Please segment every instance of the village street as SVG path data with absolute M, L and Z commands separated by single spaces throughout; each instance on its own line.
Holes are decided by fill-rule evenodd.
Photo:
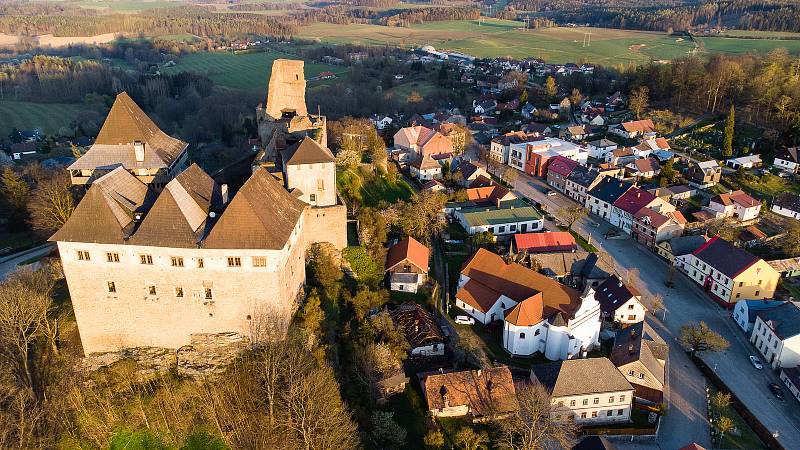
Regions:
M 782 402 L 773 397 L 767 387 L 768 382 L 779 382 L 777 376 L 768 369 L 756 370 L 749 362 L 747 355 L 756 353 L 741 330 L 730 317 L 730 312 L 716 305 L 695 284 L 678 272 L 674 274 L 675 288 L 669 288 L 664 284 L 669 276 L 668 263 L 640 244 L 628 238 L 606 240 L 603 236 L 612 226 L 598 217 L 589 217 L 583 219 L 573 227 L 582 236 L 591 238 L 592 244 L 613 257 L 618 272 L 623 276 L 628 269 L 637 269 L 640 274 L 639 288 L 644 297 L 662 295 L 666 308 L 666 321 L 659 320 L 663 314 L 658 311 L 658 318 L 648 317 L 648 321 L 670 345 L 669 390 L 669 411 L 664 420 L 658 441 L 661 449 L 677 449 L 693 440 L 709 448 L 704 377 L 689 359 L 677 341 L 681 326 L 703 320 L 732 344 L 726 352 L 701 356 L 765 426 L 777 433 L 778 440 L 786 448 L 800 448 L 800 415 L 792 398 Z M 548 189 L 545 182 L 520 173 L 514 187 L 518 193 L 540 203 L 552 214 L 562 207 L 577 204 L 564 195 L 546 196 L 543 191 Z

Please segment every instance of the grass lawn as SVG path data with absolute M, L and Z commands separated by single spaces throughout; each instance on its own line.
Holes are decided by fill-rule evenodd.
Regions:
M 364 206 L 375 207 L 383 200 L 393 204 L 399 200 L 408 201 L 416 190 L 401 177 L 398 177 L 396 181 L 392 181 L 385 177 L 373 176 L 364 176 L 361 172 L 354 170 L 348 169 L 339 172 L 337 175 L 337 182 L 340 191 L 345 190 L 341 187 L 353 182 L 359 182 Z M 360 181 L 353 180 L 358 177 Z
M 391 89 L 389 92 L 398 99 L 404 101 L 410 95 L 412 91 L 416 91 L 418 93 L 424 98 L 436 92 L 440 88 L 431 82 L 427 81 L 411 81 L 406 83 L 400 84 Z
M 235 54 L 230 52 L 200 52 L 189 54 L 178 59 L 176 66 L 162 69 L 163 73 L 176 73 L 184 71 L 205 75 L 214 81 L 218 85 L 236 89 L 253 90 L 266 90 L 273 61 L 280 58 L 297 59 L 297 56 L 273 51 Z M 347 70 L 339 66 L 307 62 L 305 66 L 305 77 L 309 79 L 324 71 L 329 71 L 339 74 L 343 73 Z M 310 80 L 309 84 L 313 86 L 315 82 Z
M 723 437 L 721 443 L 717 443 L 713 448 L 736 449 L 746 449 L 750 450 L 767 448 L 761 441 L 755 433 L 738 413 L 734 410 L 732 405 L 717 411 L 712 402 L 711 407 L 711 412 L 715 417 L 722 416 L 730 418 L 733 422 L 735 427 L 735 431 L 729 431 Z M 718 391 L 713 385 L 709 385 L 709 396 L 714 394 Z
M 788 180 L 769 173 L 751 180 L 747 179 L 737 179 L 731 176 L 725 176 L 724 179 L 727 184 L 734 186 L 741 186 L 741 188 L 758 199 L 771 202 L 777 196 L 786 191 L 800 192 L 800 185 L 794 183 Z
M 424 444 L 423 440 L 427 430 L 425 419 L 427 413 L 424 401 L 421 394 L 418 390 L 413 382 L 409 382 L 406 386 L 405 391 L 400 395 L 392 396 L 388 403 L 389 410 L 394 412 L 394 418 L 398 423 L 402 427 L 406 430 L 407 434 L 405 448 L 423 448 Z
M 701 51 L 708 54 L 715 53 L 741 54 L 746 53 L 755 53 L 764 54 L 777 48 L 785 48 L 791 53 L 800 53 L 800 40 L 758 39 L 751 39 L 720 37 L 701 37 L 696 39 L 701 46 Z
M 449 273 L 449 285 L 454 291 L 457 286 L 459 275 L 462 267 L 464 263 L 471 255 L 465 254 L 457 254 L 453 255 L 445 255 L 444 259 L 447 264 L 447 269 Z M 455 292 L 450 292 L 453 294 Z
M 509 56 L 517 58 L 530 57 L 539 57 L 555 63 L 575 62 L 581 60 L 609 65 L 637 63 L 644 63 L 652 59 L 671 59 L 685 55 L 695 47 L 693 43 L 660 33 L 639 31 L 576 27 L 564 27 L 535 30 L 522 30 L 523 22 L 492 19 L 484 19 L 479 26 L 477 20 L 427 22 L 406 28 L 361 24 L 342 25 L 322 23 L 301 27 L 299 36 L 331 43 L 358 43 L 368 45 L 397 45 L 405 48 L 432 45 L 438 49 L 458 51 L 478 57 L 490 57 Z M 592 31 L 592 45 L 583 48 L 583 34 Z
M 153 0 L 83 0 L 74 4 L 87 9 L 98 9 L 114 11 L 135 12 L 149 9 L 162 8 L 170 8 L 184 6 L 184 3 L 177 1 Z
M 584 238 L 579 234 L 573 230 L 569 230 L 570 234 L 574 237 L 579 246 L 584 250 L 588 252 L 597 252 L 599 251 L 595 246 L 591 244 Z
M 39 103 L 8 101 L 0 101 L 0 135 L 5 136 L 9 135 L 13 129 L 32 129 L 40 127 L 48 134 L 56 134 L 61 127 L 69 126 L 75 119 L 84 106 L 80 104 Z

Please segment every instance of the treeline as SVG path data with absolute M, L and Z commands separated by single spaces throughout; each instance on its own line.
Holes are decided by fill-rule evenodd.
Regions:
M 304 4 L 299 2 L 282 2 L 278 3 L 272 2 L 266 3 L 254 3 L 236 4 L 228 6 L 228 10 L 239 11 L 259 11 L 282 10 L 298 10 L 304 8 Z
M 480 9 L 473 7 L 451 7 L 447 8 L 430 8 L 406 10 L 394 15 L 383 18 L 379 21 L 380 24 L 390 26 L 401 26 L 406 27 L 411 25 L 434 21 L 459 20 L 474 20 L 479 18 L 480 14 Z

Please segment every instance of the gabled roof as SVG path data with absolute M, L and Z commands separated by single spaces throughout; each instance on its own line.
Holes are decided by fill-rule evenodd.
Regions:
M 642 222 L 649 224 L 649 226 L 656 230 L 670 221 L 670 217 L 669 217 L 654 210 L 644 207 L 634 214 L 634 218 Z
M 614 206 L 622 210 L 631 214 L 635 214 L 640 210 L 651 204 L 656 198 L 654 195 L 647 191 L 636 187 L 632 187 L 621 195 L 618 199 L 613 202 Z
M 784 192 L 775 200 L 774 205 L 775 205 L 781 208 L 790 210 L 796 212 L 800 212 L 800 196 L 792 192 Z
M 717 161 L 712 159 L 712 160 L 705 161 L 699 162 L 701 161 L 693 161 L 696 167 L 700 168 L 701 169 L 705 172 L 706 172 L 712 169 L 720 169 L 720 166 Z
M 693 253 L 696 250 L 707 241 L 706 237 L 702 235 L 688 235 L 673 238 L 668 241 L 673 256 L 679 256 Z
M 406 302 L 391 311 L 390 315 L 395 323 L 402 332 L 412 349 L 417 347 L 439 343 L 443 343 L 444 337 L 437 323 L 428 311 L 415 302 Z
M 800 335 L 800 306 L 793 302 L 787 302 L 776 307 L 757 312 L 757 316 L 763 320 L 770 327 L 777 337 L 783 340 Z
M 478 203 L 488 203 L 495 204 L 499 201 L 505 199 L 510 193 L 512 198 L 508 199 L 514 199 L 517 197 L 512 194 L 510 190 L 502 186 L 495 184 L 490 186 L 470 188 L 466 189 L 466 192 L 468 200 Z
M 549 159 L 547 166 L 548 173 L 552 171 L 553 172 L 565 177 L 569 176 L 572 171 L 579 165 L 579 163 L 563 156 L 559 155 Z
M 483 175 L 479 175 L 473 180 L 472 180 L 468 186 L 468 188 L 485 187 L 497 184 L 489 178 Z
M 544 305 L 541 293 L 538 293 L 521 302 L 504 312 L 504 317 L 505 321 L 516 326 L 522 327 L 533 326 L 541 323 L 544 318 Z
M 617 332 L 610 358 L 613 364 L 619 368 L 634 362 L 639 362 L 645 367 L 662 387 L 665 383 L 665 364 L 669 349 L 664 340 L 645 322 L 639 322 Z
M 211 248 L 231 249 L 236 248 L 281 249 L 285 246 L 306 206 L 304 202 L 295 198 L 283 188 L 280 182 L 263 168 L 258 168 L 250 177 L 230 202 L 205 240 L 204 247 Z
M 713 202 L 728 206 L 733 205 L 734 203 L 742 207 L 747 208 L 758 206 L 760 206 L 760 202 L 747 194 L 742 189 L 728 193 L 719 194 L 710 200 Z
M 651 119 L 645 119 L 643 120 L 624 122 L 621 125 L 622 128 L 629 133 L 634 132 L 647 133 L 655 131 L 655 126 Z
M 207 219 L 211 210 L 221 208 L 221 197 L 219 187 L 199 166 L 193 164 L 168 183 L 159 195 L 130 240 L 130 243 L 136 245 L 192 248 L 198 245 L 206 230 Z
M 660 164 L 655 159 L 651 158 L 641 158 L 633 162 L 637 172 L 640 173 L 645 173 L 656 172 L 660 171 Z
M 627 191 L 634 186 L 630 183 L 606 176 L 604 177 L 595 187 L 588 191 L 588 195 L 598 199 L 606 203 L 613 204 L 618 199 Z
M 445 396 L 450 407 L 467 405 L 473 415 L 480 416 L 518 411 L 519 407 L 516 396 L 516 391 L 510 370 L 506 366 L 486 369 L 443 373 L 437 373 L 427 376 L 423 381 L 423 388 L 429 411 L 445 408 Z
M 632 386 L 608 358 L 600 357 L 599 358 L 573 359 L 543 364 L 535 364 L 531 370 L 534 377 L 551 392 L 552 397 L 560 397 L 608 393 L 633 390 Z
M 320 145 L 317 141 L 307 136 L 300 141 L 288 147 L 281 152 L 284 165 L 290 165 L 324 163 L 335 162 L 335 158 L 329 149 Z
M 129 169 L 140 167 L 155 168 L 168 167 L 180 156 L 187 147 L 187 143 L 167 135 L 149 118 L 129 96 L 126 92 L 121 92 L 117 97 L 91 149 L 68 168 L 72 170 L 83 169 L 92 169 L 116 164 L 120 164 Z M 133 144 L 138 141 L 145 144 L 145 159 L 144 163 L 136 161 Z
M 605 138 L 588 142 L 588 145 L 599 148 L 615 147 L 619 145 L 615 142 Z
M 385 266 L 386 270 L 390 270 L 404 261 L 407 260 L 425 273 L 428 273 L 429 263 L 429 249 L 412 237 L 406 237 L 390 248 L 388 252 Z
M 136 215 L 142 215 L 149 205 L 149 192 L 147 186 L 122 167 L 117 168 L 97 179 L 91 186 L 66 223 L 48 240 L 55 241 L 120 244 L 128 237 L 135 227 Z
M 594 297 L 600 303 L 601 311 L 606 314 L 612 314 L 620 307 L 634 297 L 641 297 L 640 292 L 632 286 L 625 285 L 616 275 L 613 275 L 596 287 Z
M 479 167 L 472 163 L 466 160 L 461 160 L 459 164 L 452 172 L 460 172 L 465 180 L 469 179 L 472 175 L 480 169 Z
M 577 444 L 573 446 L 571 450 L 616 450 L 618 447 L 606 438 L 601 436 L 586 436 Z
M 692 253 L 697 258 L 730 278 L 734 278 L 761 259 L 744 250 L 736 247 L 734 245 L 716 235 Z
M 569 180 L 578 185 L 587 188 L 593 183 L 602 175 L 596 170 L 587 168 L 586 166 L 578 165 L 569 173 L 568 180 Z
M 546 252 L 569 251 L 575 250 L 577 246 L 575 239 L 569 232 L 539 232 L 537 233 L 518 233 L 514 235 L 514 248 L 518 251 L 527 250 L 530 252 Z
M 792 147 L 790 148 L 785 148 L 778 151 L 775 158 L 796 163 L 800 162 L 800 160 L 798 157 L 798 147 Z

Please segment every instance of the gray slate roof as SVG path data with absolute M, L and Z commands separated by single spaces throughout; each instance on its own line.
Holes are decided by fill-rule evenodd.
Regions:
M 784 340 L 796 336 L 800 334 L 800 306 L 792 302 L 787 302 L 782 305 L 769 309 L 760 311 L 756 314 L 765 322 L 771 322 L 773 331 L 780 339 Z
M 532 369 L 532 375 L 542 384 L 551 391 L 552 397 L 559 397 L 633 390 L 631 385 L 608 358 L 602 357 L 600 358 L 575 359 L 543 364 L 534 365 Z
M 678 256 L 690 254 L 706 242 L 706 238 L 701 235 L 692 235 L 688 236 L 682 236 L 670 239 L 668 242 L 673 256 Z
M 669 349 L 666 343 L 651 327 L 643 322 L 632 325 L 617 333 L 610 359 L 618 368 L 639 360 L 655 378 L 663 385 L 665 381 L 665 368 L 659 360 L 666 361 Z

